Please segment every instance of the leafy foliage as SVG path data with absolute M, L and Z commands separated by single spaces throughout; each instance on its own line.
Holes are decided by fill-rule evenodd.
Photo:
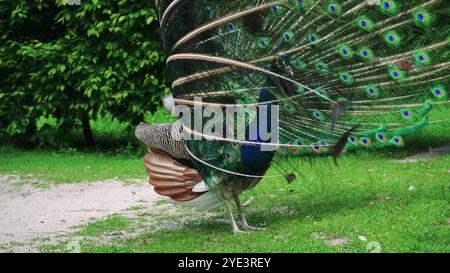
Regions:
M 162 78 L 164 56 L 162 55 L 156 14 L 152 1 L 125 0 L 117 1 L 82 0 L 80 5 L 68 5 L 68 0 L 45 1 L 41 0 L 33 1 L 19 0 L 0 2 L 0 108 L 0 131 L 11 136 L 21 136 L 40 144 L 61 145 L 70 130 L 84 125 L 85 137 L 89 137 L 89 119 L 110 113 L 119 120 L 127 122 L 132 126 L 143 120 L 146 113 L 155 111 L 161 95 L 165 88 Z

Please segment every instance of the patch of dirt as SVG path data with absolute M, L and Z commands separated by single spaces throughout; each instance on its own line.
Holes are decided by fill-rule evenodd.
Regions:
M 20 246 L 24 242 L 46 237 L 64 234 L 73 231 L 75 227 L 106 216 L 120 212 L 134 206 L 140 205 L 151 206 L 155 200 L 160 198 L 144 180 L 129 182 L 110 180 L 89 183 L 65 184 L 55 185 L 45 189 L 38 189 L 30 183 L 21 183 L 22 179 L 16 175 L 0 175 L 0 245 L 11 244 Z
M 333 238 L 333 236 L 329 234 L 321 232 L 317 233 L 314 233 L 313 236 L 316 240 L 323 241 L 327 246 L 336 247 L 341 247 L 346 246 L 349 242 L 350 240 L 347 238 L 343 237 Z
M 335 238 L 337 239 L 328 240 L 324 242 L 329 246 L 334 246 L 332 247 L 339 246 L 343 246 L 345 245 L 350 241 L 346 238 Z
M 0 252 L 40 252 L 42 247 L 65 246 L 62 251 L 77 252 L 81 242 L 102 245 L 114 244 L 124 239 L 138 236 L 146 232 L 156 232 L 163 229 L 168 230 L 183 228 L 186 224 L 208 220 L 219 222 L 224 219 L 222 214 L 216 212 L 199 212 L 192 208 L 173 205 L 155 193 L 152 188 L 145 180 L 139 179 L 120 181 L 116 179 L 101 181 L 54 185 L 44 188 L 39 188 L 43 181 L 33 180 L 32 175 L 24 176 L 0 174 Z M 87 224 L 96 224 L 98 220 L 103 220 L 112 215 L 119 215 L 130 221 L 126 229 L 103 233 L 96 236 L 85 236 L 78 233 Z

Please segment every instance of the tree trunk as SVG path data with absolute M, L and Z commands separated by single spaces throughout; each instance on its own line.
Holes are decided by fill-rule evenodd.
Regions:
M 89 120 L 89 117 L 87 113 L 84 113 L 82 117 L 82 120 L 83 132 L 86 145 L 91 147 L 95 145 L 95 143 Z

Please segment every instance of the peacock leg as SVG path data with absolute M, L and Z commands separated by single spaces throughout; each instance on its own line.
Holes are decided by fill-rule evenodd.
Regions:
M 242 207 L 239 196 L 238 194 L 233 194 L 233 196 L 235 200 L 236 205 L 239 217 L 240 217 L 242 227 L 246 230 L 264 230 L 264 228 L 254 227 L 249 225 L 243 213 L 242 208 Z
M 233 216 L 232 209 L 228 201 L 225 201 L 225 203 L 228 215 L 229 215 L 233 231 L 234 235 L 236 235 L 240 233 L 245 233 L 245 231 L 240 230 L 236 223 L 236 222 Z

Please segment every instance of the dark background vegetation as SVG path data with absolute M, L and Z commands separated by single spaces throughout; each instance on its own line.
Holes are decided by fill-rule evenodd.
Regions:
M 125 135 L 130 141 L 133 129 L 138 123 L 152 115 L 157 110 L 161 96 L 166 88 L 163 78 L 164 58 L 161 47 L 156 12 L 152 1 L 128 0 L 98 0 L 82 1 L 81 5 L 68 5 L 67 0 L 45 1 L 9 0 L 0 2 L 0 134 L 2 141 L 33 147 L 62 147 L 76 145 L 88 147 L 98 145 L 100 136 L 95 133 L 102 130 L 108 134 Z

